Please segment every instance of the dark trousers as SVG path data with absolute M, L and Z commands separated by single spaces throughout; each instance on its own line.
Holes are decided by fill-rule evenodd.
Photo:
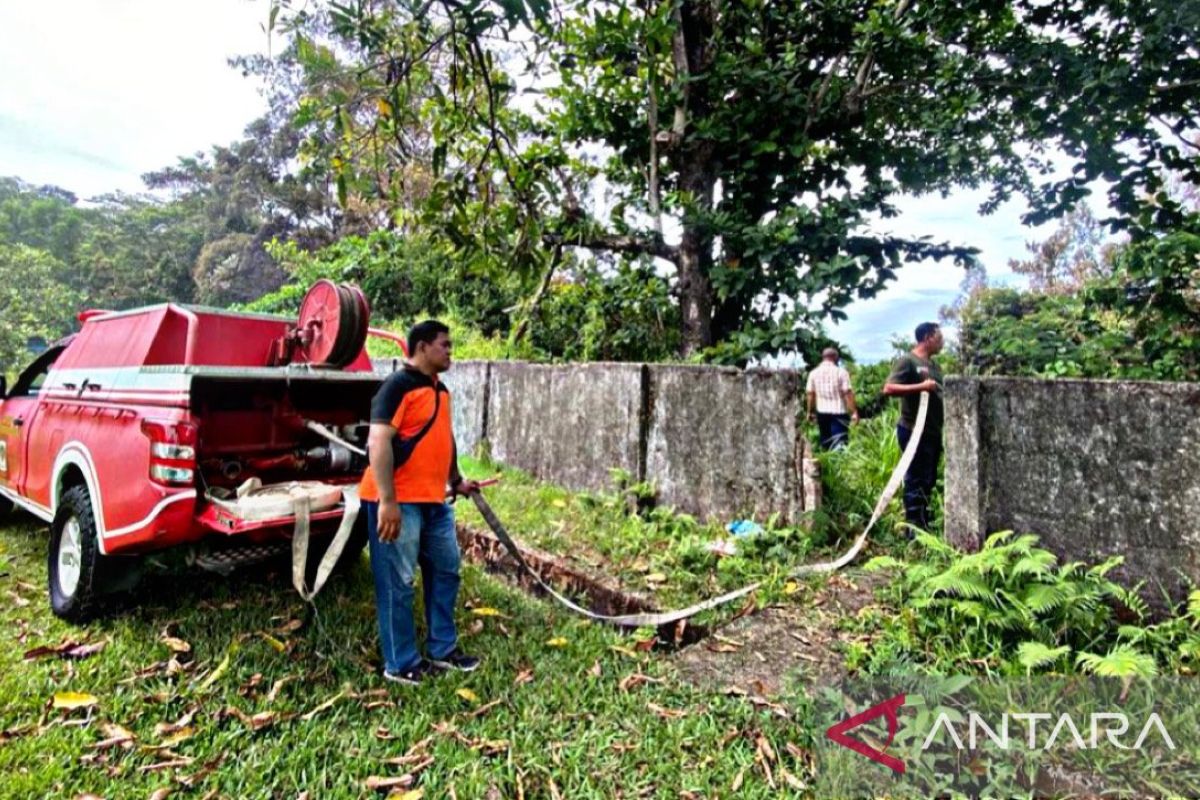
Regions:
M 904 498 L 906 522 L 924 531 L 929 531 L 931 521 L 930 502 L 937 479 L 938 466 L 942 453 L 941 431 L 925 431 L 921 438 L 915 456 L 905 475 Z M 907 448 L 911 435 L 911 430 L 901 425 L 897 425 L 897 437 L 902 451 Z
M 817 412 L 817 419 L 820 437 L 819 444 L 820 448 L 827 450 L 847 447 L 849 430 L 850 418 L 848 414 L 829 414 Z

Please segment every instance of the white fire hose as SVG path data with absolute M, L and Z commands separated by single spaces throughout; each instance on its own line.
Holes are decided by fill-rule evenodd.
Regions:
M 602 615 L 580 606 L 555 590 L 526 562 L 515 542 L 479 492 L 470 495 L 486 522 L 523 571 L 554 599 L 567 608 L 591 619 L 623 627 L 657 627 L 682 620 L 740 598 L 762 587 L 760 581 L 682 609 L 626 615 Z M 852 562 L 862 551 L 872 530 L 895 495 L 915 457 L 926 422 L 930 393 L 922 391 L 917 415 L 910 439 L 875 506 L 868 524 L 847 552 L 835 560 L 800 566 L 790 572 L 788 578 L 837 571 Z M 351 516 L 350 503 L 352 489 L 347 491 L 347 511 L 340 529 L 321 563 L 313 590 L 307 596 L 303 587 L 304 563 L 299 546 L 301 522 L 300 506 L 304 505 L 304 555 L 307 548 L 307 499 L 297 501 L 297 533 L 293 540 L 293 583 L 307 601 L 318 592 L 329 570 L 337 559 L 353 521 L 347 526 L 346 519 L 357 515 L 359 502 L 357 494 L 353 492 L 354 511 Z M 332 432 L 315 422 L 306 424 L 312 430 L 363 455 L 364 451 L 339 439 Z

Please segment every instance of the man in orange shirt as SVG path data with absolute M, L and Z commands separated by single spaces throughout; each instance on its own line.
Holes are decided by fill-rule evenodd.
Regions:
M 369 463 L 359 487 L 366 514 L 385 679 L 414 686 L 436 669 L 474 670 L 480 661 L 458 649 L 454 614 L 460 582 L 460 555 L 456 537 L 453 507 L 446 503 L 447 483 L 454 494 L 468 494 L 479 489 L 476 482 L 463 479 L 458 469 L 448 388 L 437 377 L 450 367 L 452 344 L 446 324 L 431 319 L 413 326 L 407 337 L 409 358 L 403 369 L 388 377 L 373 398 L 368 446 Z M 413 607 L 415 573 L 420 565 L 428 636 L 428 660 L 417 649 Z

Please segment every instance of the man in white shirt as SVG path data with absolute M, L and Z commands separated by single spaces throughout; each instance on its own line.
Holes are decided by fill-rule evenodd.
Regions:
M 808 418 L 812 420 L 815 416 L 820 432 L 820 448 L 825 449 L 845 448 L 848 441 L 849 423 L 859 421 L 854 395 L 847 370 L 838 365 L 839 353 L 835 348 L 829 347 L 822 352 L 822 362 L 808 374 L 806 389 Z

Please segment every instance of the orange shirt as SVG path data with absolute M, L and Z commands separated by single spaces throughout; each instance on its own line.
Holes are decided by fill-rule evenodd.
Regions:
M 408 460 L 394 471 L 395 498 L 400 503 L 444 503 L 454 455 L 454 444 L 449 390 L 438 380 L 425 375 L 412 367 L 407 366 L 386 379 L 372 401 L 371 423 L 390 425 L 404 439 L 416 436 L 431 418 L 435 408 L 435 392 L 440 395 L 436 419 L 413 450 Z M 372 468 L 368 466 L 359 485 L 359 494 L 363 500 L 378 501 L 379 493 Z

